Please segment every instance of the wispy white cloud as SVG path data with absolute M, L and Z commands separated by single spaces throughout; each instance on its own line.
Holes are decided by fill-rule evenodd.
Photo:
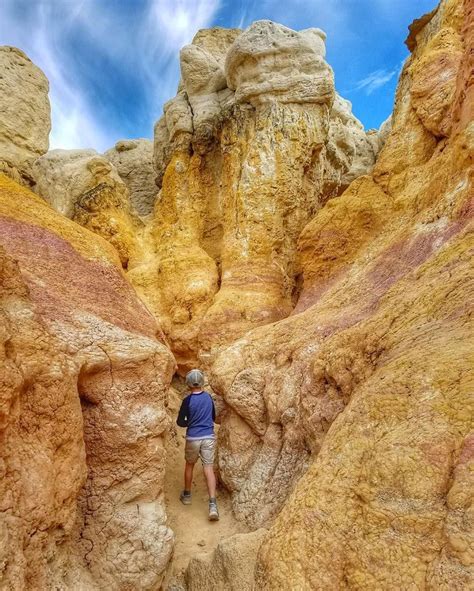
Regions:
M 49 94 L 52 116 L 52 129 L 50 137 L 50 148 L 92 147 L 101 150 L 108 145 L 107 132 L 98 123 L 93 112 L 75 78 L 74 73 L 66 69 L 61 49 L 61 34 L 74 27 L 86 3 L 84 0 L 75 4 L 67 4 L 72 9 L 65 12 L 59 26 L 55 25 L 54 4 L 40 0 L 33 5 L 28 5 L 32 26 L 23 20 L 23 15 L 14 0 L 3 0 L 0 6 L 0 35 L 1 39 L 24 50 L 33 62 L 45 72 L 50 84 Z
M 143 15 L 140 33 L 142 37 L 140 49 L 141 53 L 141 65 L 144 81 L 148 86 L 148 107 L 153 109 L 153 105 L 159 105 L 175 95 L 180 75 L 179 64 L 179 51 L 185 45 L 191 42 L 195 34 L 199 29 L 211 26 L 213 20 L 220 6 L 220 0 L 149 0 L 147 8 Z M 154 113 L 157 118 L 161 113 Z
M 175 94 L 179 73 L 178 53 L 183 44 L 189 43 L 198 29 L 208 27 L 219 7 L 220 0 L 145 0 L 129 13 L 121 8 L 130 8 L 130 4 L 110 2 L 106 0 L 77 0 L 73 2 L 45 0 L 0 0 L 0 42 L 18 46 L 44 71 L 50 82 L 50 100 L 52 108 L 52 129 L 50 144 L 52 148 L 93 147 L 100 151 L 107 149 L 119 138 L 110 121 L 102 121 L 91 101 L 90 89 L 84 86 L 84 77 L 79 76 L 82 61 L 70 53 L 69 36 L 71 32 L 87 41 L 89 54 L 105 57 L 116 71 L 130 72 L 141 81 L 141 91 L 145 109 L 158 110 L 163 101 Z M 158 116 L 160 112 L 153 112 L 153 116 Z
M 298 30 L 313 26 L 322 27 L 328 34 L 328 58 L 336 73 L 336 85 L 343 94 L 350 94 L 356 89 L 368 95 L 388 85 L 397 73 L 393 63 L 403 56 L 396 48 L 403 46 L 399 38 L 394 45 L 394 31 L 403 32 L 409 22 L 430 7 L 436 0 L 374 0 L 285 0 L 98 0 L 0 0 L 0 42 L 21 47 L 50 79 L 53 127 L 50 144 L 54 147 L 93 147 L 101 151 L 109 147 L 119 139 L 135 134 L 151 136 L 153 123 L 161 114 L 162 104 L 174 95 L 179 79 L 179 49 L 190 42 L 196 31 L 215 24 L 245 28 L 257 19 L 268 18 Z M 368 110 L 365 99 L 357 92 L 352 101 L 361 100 L 361 111 Z M 383 21 L 385 26 L 366 28 L 370 18 L 375 22 Z M 383 56 L 393 56 L 393 60 L 383 61 Z M 373 46 L 381 47 L 381 52 L 373 52 Z M 383 99 L 385 92 L 378 92 L 378 98 Z
M 363 90 L 368 95 L 372 94 L 373 92 L 386 85 L 398 72 L 398 68 L 391 70 L 379 69 L 372 72 L 367 76 L 358 82 L 355 87 L 356 90 Z
M 149 4 L 145 19 L 147 41 L 148 49 L 156 50 L 172 53 L 191 41 L 196 31 L 201 28 L 208 26 L 219 8 L 219 0 L 152 0 Z

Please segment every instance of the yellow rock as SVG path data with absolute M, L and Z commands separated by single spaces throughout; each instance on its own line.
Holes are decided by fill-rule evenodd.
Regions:
M 375 151 L 360 122 L 352 115 L 350 103 L 335 95 L 332 71 L 325 61 L 324 33 L 318 29 L 296 32 L 269 21 L 258 21 L 245 31 L 216 29 L 199 32 L 192 44 L 181 51 L 182 82 L 179 94 L 165 105 L 165 114 L 155 127 L 155 166 L 162 188 L 155 205 L 154 219 L 139 239 L 141 247 L 129 263 L 129 277 L 162 324 L 181 371 L 199 363 L 207 367 L 219 349 L 253 328 L 284 318 L 292 312 L 298 293 L 296 245 L 301 230 L 323 203 L 340 192 L 352 178 L 370 170 L 375 160 Z
M 274 522 L 260 549 L 255 587 L 259 589 L 465 589 L 473 587 L 472 477 L 474 409 L 472 369 L 474 358 L 471 305 L 473 294 L 472 250 L 474 107 L 467 90 L 472 82 L 469 53 L 472 45 L 469 4 L 448 0 L 417 29 L 413 53 L 402 72 L 393 119 L 393 127 L 371 175 L 355 180 L 343 195 L 328 202 L 300 234 L 298 260 L 304 281 L 296 309 L 289 318 L 250 332 L 217 355 L 213 365 L 211 383 L 229 405 L 219 433 L 219 467 L 222 480 L 232 492 L 235 513 L 254 527 Z M 433 79 L 428 88 L 423 78 L 427 64 L 438 63 L 439 39 L 449 39 L 442 51 L 455 52 L 445 79 L 439 65 L 430 69 Z
M 0 565 L 0 587 L 12 589 L 71 589 L 159 587 L 172 552 L 174 535 L 166 525 L 163 494 L 164 462 L 164 437 L 169 421 L 166 411 L 168 386 L 176 365 L 169 350 L 157 338 L 159 331 L 155 321 L 126 280 L 116 251 L 108 242 L 53 210 L 44 200 L 0 174 Z M 139 545 L 142 549 L 138 559 L 135 549 Z

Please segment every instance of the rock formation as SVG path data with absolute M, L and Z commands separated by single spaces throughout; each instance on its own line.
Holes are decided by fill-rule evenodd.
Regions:
M 474 588 L 473 465 L 472 297 L 474 107 L 473 74 L 474 8 L 471 0 L 442 0 L 437 9 L 413 23 L 407 43 L 411 53 L 401 73 L 393 116 L 378 129 L 366 132 L 351 112 L 351 104 L 336 93 L 332 72 L 325 60 L 325 34 L 317 28 L 297 32 L 269 21 L 258 21 L 245 30 L 202 30 L 180 53 L 181 79 L 176 97 L 170 100 L 156 125 L 153 146 L 144 140 L 122 141 L 102 156 L 92 150 L 46 151 L 49 114 L 46 79 L 18 49 L 0 48 L 0 61 L 6 73 L 0 85 L 0 155 L 0 183 L 0 587 L 9 589 L 154 590 L 186 580 L 187 590 L 242 589 L 462 590 Z M 168 394 L 172 373 L 198 363 L 205 367 L 222 409 L 218 437 L 218 472 L 230 495 L 240 531 L 189 562 L 189 568 L 166 574 L 174 543 L 164 507 L 165 437 L 169 423 Z M 33 130 L 29 108 L 38 110 Z M 37 195 L 16 182 L 33 185 Z
M 139 139 L 137 140 L 122 140 L 116 143 L 113 148 L 104 153 L 104 157 L 111 162 L 128 188 L 130 193 L 130 202 L 135 211 L 142 216 L 146 216 L 152 212 L 154 204 L 158 191 L 155 181 L 155 174 L 153 162 L 153 142 L 146 139 Z
M 0 158 L 0 172 L 4 172 L 22 184 L 33 185 L 31 166 L 36 158 L 47 152 L 49 144 L 49 134 L 51 126 L 50 107 L 48 96 L 49 84 L 43 72 L 19 49 L 7 46 L 0 46 Z
M 352 179 L 373 167 L 375 152 L 360 123 L 352 116 L 350 103 L 335 95 L 332 72 L 325 60 L 324 32 L 316 28 L 298 32 L 268 21 L 258 21 L 245 31 L 216 29 L 199 32 L 192 44 L 181 50 L 181 81 L 179 94 L 165 105 L 165 115 L 155 126 L 155 164 L 161 191 L 150 227 L 146 231 L 146 254 L 135 258 L 129 268 L 129 277 L 161 322 L 175 356 L 183 369 L 199 362 L 208 364 L 218 347 L 233 340 L 255 326 L 268 323 L 289 315 L 297 298 L 296 239 L 304 226 L 325 201 L 339 193 Z
M 473 286 L 469 258 L 472 253 L 473 140 L 472 61 L 473 3 L 445 0 L 411 40 L 412 54 L 404 68 L 398 88 L 392 128 L 372 174 L 355 180 L 343 195 L 328 202 L 300 234 L 297 256 L 303 272 L 303 290 L 290 318 L 250 332 L 219 354 L 213 366 L 213 385 L 229 405 L 219 435 L 219 467 L 222 480 L 233 493 L 235 513 L 254 527 L 279 515 L 262 544 L 257 569 L 256 589 L 283 589 L 289 580 L 294 589 L 400 589 L 404 588 L 463 589 L 473 586 L 473 530 L 469 515 L 472 510 L 472 429 L 474 412 L 469 368 L 472 364 L 472 321 L 469 309 Z
M 116 248 L 132 282 L 160 322 L 182 370 L 200 363 L 208 366 L 219 347 L 233 341 L 251 328 L 289 316 L 299 294 L 299 271 L 296 264 L 296 242 L 303 227 L 326 201 L 343 191 L 353 179 L 371 170 L 379 145 L 351 113 L 351 104 L 335 93 L 332 70 L 325 60 L 325 34 L 318 28 L 297 32 L 269 21 L 258 21 L 245 31 L 214 29 L 199 31 L 192 43 L 182 49 L 180 56 L 182 78 L 177 96 L 164 106 L 164 117 L 156 124 L 153 159 L 155 174 L 151 170 L 150 144 L 143 140 L 122 141 L 102 157 L 90 150 L 54 150 L 37 160 L 34 167 L 35 190 L 60 212 L 108 240 Z M 156 200 L 153 216 L 144 224 L 132 213 L 149 214 Z M 157 198 L 153 179 L 154 174 L 161 190 Z
M 140 223 L 131 210 L 129 190 L 112 164 L 94 150 L 63 150 L 57 149 L 49 152 L 35 161 L 33 171 L 36 184 L 35 191 L 45 199 L 57 211 L 101 236 L 113 245 L 119 253 L 122 264 L 125 268 L 135 247 L 136 235 Z
M 172 551 L 173 533 L 167 528 L 163 497 L 164 460 L 163 439 L 169 420 L 166 411 L 167 390 L 175 365 L 167 348 L 159 342 L 157 325 L 124 278 L 116 251 L 106 242 L 51 209 L 43 200 L 0 174 L 0 354 L 2 359 L 0 389 L 0 586 L 11 589 L 157 589 Z

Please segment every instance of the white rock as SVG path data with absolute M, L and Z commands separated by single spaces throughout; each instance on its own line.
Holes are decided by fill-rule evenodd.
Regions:
M 352 113 L 352 104 L 337 94 L 331 111 L 328 149 L 332 154 L 332 158 L 339 163 L 339 170 L 344 171 L 341 177 L 341 188 L 345 188 L 356 178 L 371 171 L 375 162 L 377 150 L 370 132 L 366 133 L 362 124 Z
M 158 190 L 155 181 L 155 174 L 153 166 L 153 142 L 147 139 L 136 139 L 134 140 L 122 140 L 116 143 L 115 147 L 104 153 L 104 157 L 112 163 L 129 190 L 130 194 L 130 201 L 137 212 L 141 215 L 147 215 L 153 210 L 153 206 Z
M 327 37 L 326 33 L 322 30 L 318 28 L 310 28 L 303 30 L 299 31 L 299 34 L 305 37 L 313 46 L 315 53 L 324 57 L 326 56 L 326 49 L 325 42 Z
M 220 125 L 234 103 L 234 92 L 228 88 L 224 70 L 225 58 L 229 48 L 242 31 L 238 29 L 227 29 L 215 27 L 208 29 L 202 29 L 197 32 L 191 44 L 182 48 L 180 55 L 180 61 L 182 78 L 179 83 L 177 96 L 164 105 L 164 115 L 156 123 L 154 129 L 154 147 L 153 164 L 156 175 L 155 181 L 158 187 L 161 187 L 163 175 L 173 150 L 188 149 L 192 141 L 194 150 L 205 152 Z
M 200 29 L 193 38 L 192 44 L 205 50 L 214 57 L 214 58 L 224 71 L 225 60 L 228 50 L 238 36 L 242 34 L 242 30 L 237 28 L 229 29 L 217 27 L 206 29 Z
M 122 196 L 126 196 L 128 192 L 126 187 L 113 165 L 105 158 L 101 156 L 94 150 L 87 149 L 71 150 L 54 149 L 35 161 L 33 168 L 33 172 L 36 182 L 35 191 L 48 202 L 52 205 L 54 209 L 66 216 L 72 218 L 74 214 L 74 207 L 78 199 L 85 193 L 102 183 L 112 187 Z
M 214 57 L 209 52 L 202 48 L 191 44 L 183 47 L 180 53 L 180 64 L 183 83 L 188 97 L 199 95 L 207 95 L 226 88 L 226 79 L 222 68 Z
M 35 159 L 47 152 L 49 144 L 49 135 L 51 127 L 50 106 L 48 97 L 49 83 L 43 72 L 19 49 L 7 46 L 0 46 L 0 171 L 5 171 L 17 180 L 32 184 L 31 173 L 31 166 Z
M 169 138 L 172 143 L 180 139 L 189 142 L 193 132 L 193 125 L 192 112 L 185 92 L 180 92 L 172 99 L 164 104 L 164 111 L 166 124 L 169 134 Z
M 266 20 L 254 22 L 247 30 L 238 37 L 230 48 L 226 57 L 225 70 L 228 87 L 236 91 L 236 102 L 249 102 L 254 105 L 275 100 L 286 103 L 322 103 L 331 104 L 334 96 L 334 83 L 332 70 L 324 59 L 324 35 L 322 31 L 308 30 L 299 33 L 279 24 Z

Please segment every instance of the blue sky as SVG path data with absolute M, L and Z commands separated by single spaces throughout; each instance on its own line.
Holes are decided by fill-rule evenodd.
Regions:
M 436 0 L 0 0 L 0 44 L 19 46 L 45 72 L 49 79 L 53 126 L 50 143 L 52 148 L 92 147 L 103 152 L 121 138 L 152 137 L 154 121 L 161 115 L 163 103 L 175 94 L 179 76 L 179 49 L 190 41 L 199 28 L 214 26 L 245 28 L 256 19 L 271 19 L 297 30 L 312 27 L 320 27 L 327 32 L 327 59 L 335 71 L 336 85 L 339 92 L 353 103 L 353 110 L 367 128 L 377 127 L 392 111 L 394 93 L 400 68 L 408 53 L 403 43 L 410 22 L 436 6 Z

